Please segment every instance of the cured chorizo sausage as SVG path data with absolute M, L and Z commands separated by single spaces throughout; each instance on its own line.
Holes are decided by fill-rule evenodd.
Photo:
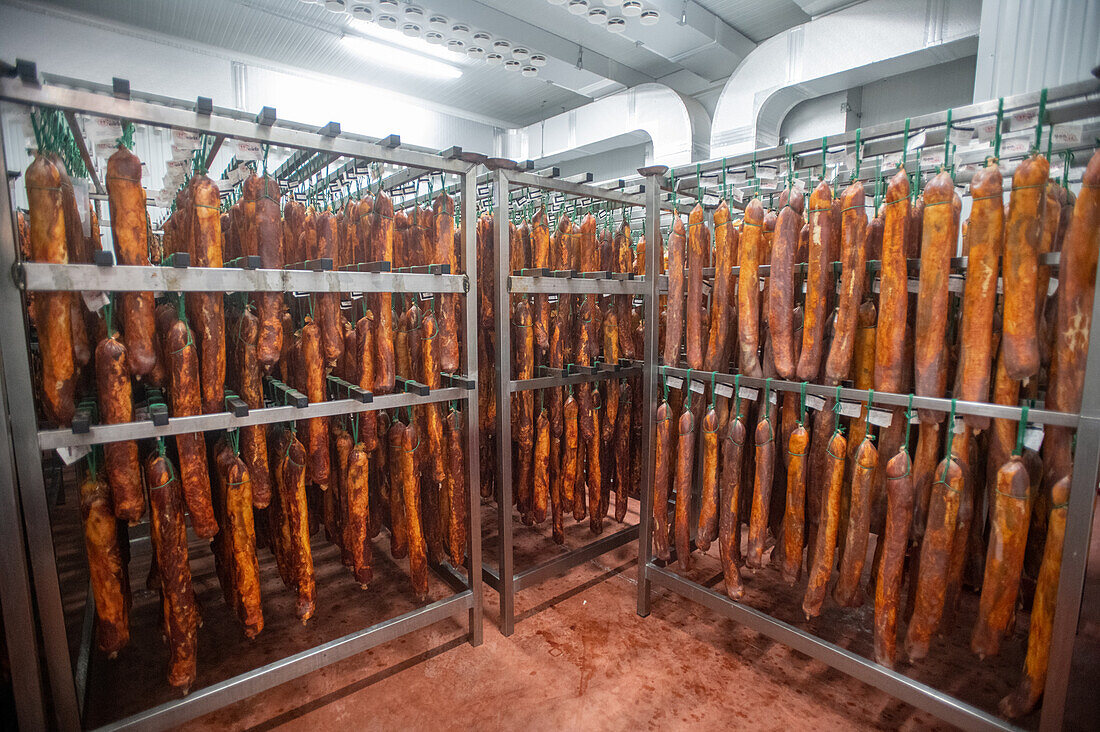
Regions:
M 402 493 L 408 542 L 410 577 L 413 589 L 419 600 L 425 598 L 428 591 L 427 558 L 425 541 L 421 523 L 420 494 L 414 461 L 414 453 L 419 443 L 415 422 L 401 426 L 401 422 L 395 422 L 389 433 L 390 444 L 396 447 L 397 463 L 391 467 L 397 483 L 395 488 Z
M 101 340 L 97 347 L 95 363 L 98 398 L 101 419 L 104 424 L 123 424 L 133 421 L 133 411 L 127 349 L 115 335 Z M 144 515 L 145 508 L 141 469 L 136 441 L 128 440 L 103 444 L 107 480 L 116 517 L 134 523 Z
M 579 426 L 578 415 L 578 403 L 571 393 L 566 399 L 563 405 L 563 424 L 565 439 L 562 461 L 562 479 L 563 513 L 567 507 L 574 507 L 574 519 L 580 521 L 583 517 L 583 513 L 578 517 L 575 507 L 577 503 L 575 493 L 579 482 L 578 471 L 578 430 Z
M 866 557 L 871 522 L 873 477 L 878 465 L 878 453 L 869 436 L 865 436 L 855 454 L 855 467 L 853 472 L 848 523 L 841 556 L 838 581 L 834 589 L 834 598 L 840 606 L 858 606 L 863 603 L 859 588 Z
M 686 353 L 688 366 L 693 369 L 703 369 L 704 353 L 703 317 L 704 313 L 702 271 L 707 263 L 707 239 L 705 231 L 704 211 L 702 205 L 697 203 L 688 216 L 687 259 L 686 328 Z
M 549 461 L 550 439 L 550 425 L 547 411 L 544 407 L 539 413 L 535 427 L 535 437 L 533 459 L 533 501 L 532 512 L 535 523 L 542 523 L 546 517 L 549 498 Z
M 240 397 L 252 410 L 264 407 L 263 389 L 258 354 L 259 321 L 247 308 L 238 319 L 235 339 L 237 383 Z M 250 478 L 253 504 L 256 508 L 264 508 L 270 503 L 271 487 L 268 459 L 266 430 L 264 425 L 251 425 L 240 429 L 240 443 L 241 455 L 247 467 Z
M 632 295 L 622 295 L 615 298 L 616 319 L 618 327 L 618 341 L 624 358 L 635 359 L 638 355 L 634 347 L 632 323 L 630 315 L 631 309 Z M 628 222 L 624 220 L 618 229 L 615 236 L 616 260 L 614 269 L 621 273 L 633 273 L 635 268 L 633 254 L 631 247 L 632 237 L 631 228 Z
M 963 480 L 963 470 L 953 457 L 948 456 L 936 468 L 924 537 L 921 546 L 915 604 L 906 634 L 906 652 L 911 661 L 921 660 L 927 653 L 931 637 L 939 624 L 945 601 L 948 567 L 955 531 Z
M 551 268 L 551 255 L 549 231 L 545 208 L 541 206 L 533 217 L 531 224 L 532 256 L 532 268 Z M 551 332 L 550 313 L 551 308 L 549 297 L 545 295 L 536 295 L 534 299 L 534 333 L 537 349 L 538 363 L 545 363 L 548 355 Z
M 255 206 L 255 220 L 254 224 L 258 255 L 261 261 L 261 266 L 267 269 L 282 269 L 286 263 L 284 255 L 283 227 L 280 218 L 280 192 L 278 184 L 272 177 L 266 176 L 259 179 L 260 184 Z M 283 293 L 255 293 L 259 324 L 259 330 L 256 347 L 256 356 L 261 366 L 268 371 L 274 367 L 281 355 L 283 334 L 281 323 L 283 308 Z M 255 476 L 253 473 L 254 489 L 254 499 L 256 494 Z
M 325 378 L 325 369 L 322 356 L 323 342 L 322 329 L 308 315 L 301 330 L 302 337 L 301 362 L 304 378 L 305 393 L 311 404 L 326 401 Z M 307 482 L 318 485 L 324 490 L 328 487 L 330 469 L 328 443 L 328 417 L 315 417 L 304 421 L 305 434 L 308 457 Z
M 947 351 L 948 282 L 950 271 L 950 260 L 955 251 L 956 243 L 953 206 L 954 200 L 954 183 L 947 171 L 942 171 L 925 186 L 923 194 L 923 229 L 920 250 L 921 265 L 915 326 L 915 392 L 917 396 L 942 397 L 946 381 Z M 917 410 L 922 422 L 942 422 L 944 413 L 932 410 Z
M 34 294 L 34 321 L 37 329 L 42 370 L 41 377 L 42 401 L 47 417 L 59 427 L 70 427 L 75 411 L 75 365 L 71 325 L 71 292 L 39 292 Z M 60 187 L 60 170 L 46 157 L 39 153 L 25 173 L 29 212 L 29 246 L 32 262 L 68 263 L 65 226 Z
M 740 553 L 740 494 L 743 453 L 747 433 L 741 413 L 733 415 L 726 430 L 722 446 L 722 464 L 719 530 L 719 550 L 723 571 L 724 585 L 728 596 L 736 601 L 743 595 L 743 585 L 737 563 Z
M 126 554 L 121 547 L 117 521 L 111 506 L 111 497 L 106 483 L 97 476 L 89 474 L 80 486 L 80 507 L 92 595 L 95 602 L 97 648 L 113 659 L 130 640 L 129 615 L 131 601 Z
M 226 353 L 223 292 L 198 292 L 187 294 L 188 314 L 198 340 L 201 379 L 202 411 L 207 414 L 225 412 L 224 402 Z M 220 228 L 220 194 L 214 182 L 204 175 L 196 175 L 191 180 L 190 206 L 192 265 L 202 267 L 219 268 L 223 266 L 222 238 Z
M 1038 271 L 1038 251 L 1042 210 L 1049 173 L 1049 162 L 1041 155 L 1034 155 L 1021 163 L 1014 173 L 1008 213 L 1005 225 L 1004 252 L 1004 298 L 1002 347 L 1006 361 L 1006 371 L 1011 378 L 1021 380 L 1037 374 L 1039 368 L 1038 335 L 1035 309 Z
M 685 407 L 679 419 L 674 485 L 675 493 L 674 532 L 677 559 L 682 570 L 691 569 L 690 520 L 691 487 L 694 464 L 695 418 L 690 409 Z
M 372 547 L 368 530 L 370 524 L 372 509 L 369 496 L 370 451 L 361 440 L 352 446 L 347 461 L 347 474 L 345 488 L 347 504 L 347 521 L 344 531 L 344 543 L 349 555 L 352 571 L 361 588 L 366 589 L 372 580 Z
M 676 215 L 668 241 L 668 290 L 666 314 L 666 323 L 662 358 L 664 365 L 676 366 L 679 362 L 684 325 L 685 305 L 684 282 L 684 258 L 685 234 L 683 220 Z
M 1014 455 L 998 470 L 991 509 L 990 530 L 978 615 L 971 637 L 971 649 L 982 659 L 996 655 L 1001 641 L 1013 624 L 1028 531 L 1029 509 L 1029 476 L 1023 460 Z
M 306 489 L 307 455 L 305 447 L 292 432 L 286 443 L 280 487 L 279 503 L 287 533 L 287 542 L 285 546 L 292 580 L 292 588 L 296 593 L 296 616 L 305 624 L 315 612 L 315 585 L 314 568 L 311 548 Z
M 429 311 L 421 320 L 421 337 L 420 380 L 432 390 L 441 389 L 441 327 L 433 312 Z M 426 416 L 426 424 L 428 455 L 431 465 L 431 479 L 443 483 L 446 473 L 446 458 L 444 446 L 443 425 L 441 407 L 438 403 L 420 405 Z
M 564 386 L 550 389 L 550 400 L 549 415 L 551 436 L 549 454 L 550 468 L 549 487 L 552 523 L 552 533 L 555 543 L 564 543 L 564 503 L 563 454 L 564 416 L 563 412 L 564 398 Z M 567 322 L 565 318 L 565 303 L 559 303 L 553 315 L 549 347 L 549 367 L 560 369 L 564 367 L 563 339 L 566 335 Z
M 802 334 L 802 344 L 796 373 L 800 380 L 811 380 L 817 378 L 825 345 L 825 326 L 828 313 L 828 302 L 835 289 L 835 282 L 832 276 L 832 254 L 839 244 L 834 241 L 836 230 L 834 222 L 832 189 L 823 180 L 810 195 L 808 215 L 809 239 L 809 255 L 807 285 Z
M 451 274 L 459 274 L 459 265 L 455 247 L 454 200 L 444 190 L 436 198 L 433 204 L 433 218 L 435 254 L 432 261 L 449 265 Z M 441 370 L 450 373 L 456 373 L 460 370 L 459 321 L 458 304 L 459 294 L 443 294 L 441 298 L 440 329 L 440 362 Z
M 603 532 L 604 505 L 603 448 L 600 438 L 600 413 L 603 407 L 603 394 L 597 390 L 592 390 L 591 407 L 587 411 L 587 420 L 582 413 L 582 424 L 586 422 L 588 426 L 585 445 L 586 465 L 586 480 L 588 491 L 588 510 L 590 531 L 596 535 Z M 582 412 L 584 402 L 582 398 Z
M 1006 717 L 1013 719 L 1026 715 L 1035 707 L 1044 690 L 1050 651 L 1050 644 L 1059 583 L 1068 503 L 1070 490 L 1070 476 L 1064 476 L 1054 484 L 1051 493 L 1051 509 L 1047 525 L 1046 538 L 1030 616 L 1027 650 L 1022 677 L 1016 689 L 1001 700 L 999 706 L 1000 713 Z
M 456 410 L 450 410 L 444 420 L 444 429 L 446 460 L 446 478 L 444 482 L 444 490 L 449 511 L 446 517 L 447 527 L 447 540 L 451 564 L 455 567 L 462 566 L 465 556 L 467 540 L 468 500 L 466 490 L 464 427 L 461 413 Z
M 903 391 L 903 381 L 908 299 L 908 284 L 905 246 L 909 219 L 909 180 L 903 168 L 890 181 L 887 188 L 883 221 L 880 291 L 876 332 L 874 390 L 897 393 Z
M 208 539 L 218 532 L 218 527 L 212 504 L 205 442 L 201 433 L 190 433 L 175 436 L 179 458 L 182 489 L 193 529 L 199 537 Z M 169 394 L 172 416 L 178 417 L 199 415 L 201 411 L 198 381 L 198 362 L 191 330 L 184 320 L 176 320 L 168 329 L 165 340 L 165 349 L 169 370 Z
M 702 472 L 702 488 L 696 538 L 697 548 L 702 552 L 706 552 L 712 543 L 718 536 L 718 481 L 719 475 L 718 456 L 718 439 L 719 423 L 717 414 L 712 405 L 706 412 L 702 420 L 703 442 L 702 449 L 703 453 Z
M 393 391 L 395 384 L 393 323 L 392 318 L 392 295 L 388 293 L 379 293 L 374 296 L 371 308 L 376 316 L 375 345 L 375 382 L 372 390 L 373 394 L 387 394 Z M 394 253 L 393 234 L 393 210 L 392 201 L 383 191 L 379 191 L 373 202 L 371 228 L 371 240 L 374 246 L 373 261 L 392 261 Z
M 821 506 L 821 515 L 811 557 L 807 588 L 802 605 L 806 618 L 810 619 L 819 615 L 825 597 L 827 584 L 832 573 L 840 519 L 840 506 L 847 448 L 846 439 L 838 428 L 831 437 L 826 450 L 826 466 L 823 478 L 826 486 Z
M 859 313 L 866 274 L 868 222 L 864 207 L 864 192 L 862 183 L 856 182 L 846 188 L 840 199 L 841 248 L 843 260 L 839 301 L 835 328 L 826 364 L 826 383 L 833 386 L 849 376 L 858 330 Z
M 732 224 L 728 204 L 723 200 L 714 212 L 715 269 L 714 286 L 711 295 L 710 317 L 703 368 L 709 371 L 724 370 L 728 360 L 728 355 L 732 292 L 733 266 L 737 264 L 739 231 Z
M 876 661 L 892 669 L 896 661 L 897 619 L 903 572 L 915 497 L 911 462 L 906 448 L 902 448 L 888 463 L 885 470 L 887 485 L 887 507 L 885 529 L 880 539 L 882 546 L 875 585 L 874 648 Z
M 775 442 L 767 401 L 765 399 L 760 410 L 762 415 L 756 427 L 754 436 L 755 454 L 754 486 L 752 495 L 746 564 L 756 570 L 765 566 L 763 558 L 773 483 Z
M 785 510 L 783 526 L 783 553 L 781 569 L 783 577 L 789 584 L 795 584 L 800 577 L 802 564 L 805 524 L 807 467 L 810 443 L 810 435 L 802 423 L 798 423 L 788 438 L 788 453 Z
M 968 247 L 968 267 L 963 296 L 958 371 L 958 399 L 970 401 L 984 401 L 988 398 L 993 352 L 993 323 L 996 301 L 996 290 L 1004 228 L 1004 211 L 1002 195 L 1002 177 L 996 162 L 991 161 L 973 177 L 970 187 L 972 206 L 967 233 Z M 989 423 L 988 417 L 964 415 L 965 423 L 972 429 L 985 429 Z
M 795 304 L 794 281 L 794 269 L 799 237 L 802 226 L 802 194 L 796 190 L 790 194 L 790 203 L 782 209 L 777 220 L 775 237 L 770 262 L 768 309 L 768 327 L 772 345 L 772 352 L 776 371 L 781 378 L 790 379 L 796 376 L 796 365 L 794 349 L 794 331 L 793 312 Z
M 169 660 L 168 683 L 174 687 L 188 689 L 196 677 L 197 655 L 197 633 L 200 617 L 194 594 L 188 556 L 188 542 L 180 483 L 168 458 L 164 454 L 154 453 L 147 459 L 145 467 L 146 482 L 149 488 L 151 542 L 159 573 L 165 636 L 169 647 Z
M 224 519 L 223 532 L 216 538 L 225 543 L 225 555 L 229 560 L 229 571 L 231 586 L 228 590 L 234 598 L 232 604 L 248 638 L 253 638 L 261 632 L 264 626 L 261 599 L 259 568 L 256 553 L 256 540 L 252 507 L 253 501 L 249 473 L 244 462 L 223 442 L 216 458 L 222 515 Z
M 148 226 L 145 191 L 141 183 L 142 162 L 123 145 L 108 159 L 106 179 L 114 249 L 119 265 L 149 265 Z M 155 308 L 153 294 L 149 292 L 122 292 L 121 314 L 128 360 L 132 375 L 139 378 L 150 373 L 156 362 L 156 354 L 153 343 L 155 332 L 154 312 Z
M 343 349 L 343 340 L 339 317 L 340 303 L 340 294 L 333 292 L 325 292 L 315 296 L 317 300 L 317 324 L 320 330 L 321 344 L 321 351 L 325 364 L 334 365 L 340 357 Z M 317 238 L 317 259 L 328 258 L 332 260 L 334 268 L 338 269 L 344 262 L 340 261 L 337 217 L 331 211 L 325 211 L 316 218 Z

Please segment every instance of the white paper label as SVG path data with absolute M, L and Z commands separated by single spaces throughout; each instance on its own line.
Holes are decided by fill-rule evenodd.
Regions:
M 777 168 L 770 166 L 761 166 L 757 168 L 757 177 L 763 182 L 768 181 L 766 182 L 776 181 L 778 172 Z
M 1083 125 L 1077 123 L 1057 124 L 1053 129 L 1053 142 L 1060 145 L 1078 144 L 1082 141 L 1083 129 Z
M 962 434 L 966 428 L 965 423 L 961 418 L 956 418 L 954 422 L 953 429 L 953 434 Z
M 1017 130 L 1035 126 L 1038 116 L 1038 112 L 1037 108 L 1028 108 L 1013 112 L 1010 117 L 1012 130 Z
M 90 194 L 88 181 L 74 177 L 72 181 L 78 214 L 82 227 L 84 236 L 89 236 L 91 220 L 89 214 L 90 198 Z
M 122 128 L 119 120 L 99 117 L 92 117 L 88 119 L 85 128 L 85 135 L 91 140 L 96 143 L 110 143 L 113 145 L 117 139 L 122 136 Z
M 742 399 L 753 401 L 757 400 L 758 391 L 757 389 L 748 387 L 739 387 L 738 395 Z
M 795 190 L 799 191 L 800 193 L 804 193 L 806 188 L 806 182 L 799 178 L 795 178 L 793 182 L 793 186 Z
M 170 175 L 174 177 L 183 175 L 191 168 L 191 164 L 189 160 L 170 160 L 166 162 L 166 175 Z
M 214 181 L 219 190 L 223 192 L 230 191 L 234 188 L 234 184 L 231 180 L 227 179 L 219 179 Z
M 732 398 L 733 394 L 732 386 L 728 384 L 716 383 L 715 386 L 715 391 L 716 395 L 726 398 Z
M 923 151 L 920 160 L 920 164 L 923 166 L 935 166 L 943 161 L 943 152 Z
M 176 145 L 172 145 L 170 149 L 171 151 L 171 160 L 190 160 L 193 155 L 193 150 L 186 148 L 177 147 Z
M 839 414 L 842 416 L 853 417 L 857 417 L 861 414 L 862 408 L 861 404 L 854 402 L 850 402 L 840 401 Z
M 683 379 L 676 377 L 672 376 L 668 376 L 666 379 L 666 384 L 668 388 L 673 389 L 678 389 L 682 388 L 683 384 Z
M 81 296 L 87 308 L 92 312 L 97 312 L 103 308 L 109 301 L 108 295 L 102 291 L 82 291 Z
M 807 407 L 811 409 L 819 411 L 825 408 L 825 399 L 819 396 L 813 395 L 807 395 L 805 401 Z
M 690 390 L 701 395 L 705 393 L 705 386 L 701 381 L 692 380 L 690 384 Z
M 777 394 L 773 391 L 774 392 L 769 392 L 768 399 L 768 400 L 772 405 L 777 404 Z
M 923 130 L 909 137 L 907 147 L 908 152 L 924 147 L 926 143 L 927 137 L 927 132 Z
M 71 465 L 90 453 L 92 448 L 88 445 L 79 445 L 68 447 L 60 447 L 55 450 L 66 465 Z
M 868 421 L 872 424 L 882 427 L 889 427 L 892 421 L 892 413 L 884 410 L 871 409 L 868 413 Z
M 1000 151 L 1002 155 L 1010 155 L 1024 153 L 1028 151 L 1031 141 L 1023 137 L 1018 137 L 1002 140 Z
M 974 130 L 969 128 L 961 127 L 953 127 L 950 132 L 949 139 L 952 144 L 960 146 L 968 144 L 971 140 L 973 136 Z
M 1037 452 L 1041 447 L 1044 436 L 1044 431 L 1041 425 L 1026 427 L 1023 443 L 1026 448 Z
M 996 118 L 977 123 L 976 130 L 977 135 L 980 140 L 992 140 L 996 136 L 997 128 L 997 122 Z
M 262 151 L 260 143 L 254 141 L 240 140 L 235 140 L 235 155 L 238 160 L 248 160 L 257 161 L 262 160 Z
M 910 416 L 909 420 L 909 424 L 919 424 L 920 420 L 919 415 L 914 411 L 912 415 Z
M 118 147 L 113 141 L 108 142 L 97 142 L 93 144 L 94 151 L 94 155 L 99 158 L 107 159 L 117 151 Z
M 172 128 L 172 146 L 188 150 L 195 150 L 200 149 L 201 145 L 200 141 L 202 136 L 197 132 L 176 128 Z

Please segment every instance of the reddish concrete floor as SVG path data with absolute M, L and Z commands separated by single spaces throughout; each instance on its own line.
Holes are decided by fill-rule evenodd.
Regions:
M 946 729 L 933 717 L 664 590 L 655 590 L 650 617 L 636 615 L 636 545 L 632 543 L 519 595 L 516 634 L 506 639 L 498 631 L 498 595 L 486 587 L 485 644 L 475 649 L 465 642 L 464 618 L 442 622 L 217 711 L 185 725 L 185 729 L 328 729 L 367 724 L 371 729 L 572 729 L 674 728 L 829 729 Z M 320 534 L 313 538 L 318 565 L 318 614 L 306 628 L 294 621 L 290 595 L 281 586 L 267 553 L 261 551 L 266 629 L 256 641 L 245 641 L 223 603 L 207 548 L 193 541 L 193 571 L 206 622 L 200 633 L 198 688 L 338 636 L 414 607 L 403 562 L 389 560 L 385 533 L 376 542 L 376 581 L 371 591 L 360 592 Z M 130 571 L 136 582 L 132 643 L 115 662 L 92 654 L 88 725 L 102 724 L 177 696 L 164 683 L 165 652 L 157 636 L 155 594 L 140 589 L 148 559 L 138 550 Z M 919 668 L 902 670 L 989 709 L 1019 675 L 1022 628 L 995 665 L 978 663 L 965 647 L 969 628 L 961 626 L 933 646 L 933 653 Z M 871 609 L 845 610 L 830 606 L 812 625 L 799 622 L 800 588 L 786 588 L 772 569 L 745 578 L 749 603 L 866 655 L 869 651 Z M 516 526 L 517 568 L 562 551 L 549 541 L 546 526 L 532 529 Z M 700 557 L 690 577 L 711 587 L 721 580 L 716 557 Z M 496 563 L 493 509 L 484 508 L 486 560 Z M 68 536 L 59 536 L 59 549 L 68 544 L 66 571 L 77 571 L 84 558 Z M 590 539 L 586 524 L 567 523 L 567 546 L 576 546 Z M 447 587 L 433 579 L 432 599 L 447 595 Z M 76 610 L 82 605 L 70 596 L 67 609 Z M 960 617 L 972 618 L 972 610 L 964 607 Z

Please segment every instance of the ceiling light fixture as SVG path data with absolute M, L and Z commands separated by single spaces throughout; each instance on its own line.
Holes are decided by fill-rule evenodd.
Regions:
M 398 0 L 378 0 L 377 4 L 379 11 L 397 12 L 399 4 Z
M 447 41 L 443 34 L 436 31 L 429 31 L 423 38 L 408 36 L 397 30 L 387 30 L 378 23 L 364 22 L 353 18 L 348 25 L 362 35 L 382 40 L 388 44 L 402 48 L 427 56 L 434 57 L 453 64 L 463 65 L 468 63 L 463 53 L 456 54 L 438 47 Z
M 488 32 L 482 31 L 475 31 L 472 37 L 472 40 L 479 45 L 486 47 L 490 46 L 492 41 L 492 37 Z
M 387 66 L 411 74 L 441 79 L 458 79 L 462 74 L 462 70 L 452 65 L 433 59 L 412 51 L 408 51 L 374 40 L 357 36 L 343 35 L 340 41 L 345 48 L 372 63 Z
M 657 24 L 660 18 L 659 12 L 655 10 L 646 10 L 640 14 L 640 24 L 650 26 Z
M 497 39 L 493 44 L 493 48 L 496 52 L 501 54 L 510 53 L 511 44 L 508 40 L 502 39 Z
M 626 20 L 620 17 L 613 17 L 608 19 L 607 28 L 609 32 L 618 34 L 624 32 L 626 28 Z
M 554 5 L 559 5 L 557 6 L 563 5 L 568 1 L 566 0 L 547 0 L 549 4 Z
M 474 59 L 481 59 L 485 57 L 485 52 L 483 48 L 476 46 L 472 46 L 466 49 L 467 56 Z
M 636 17 L 640 15 L 642 10 L 642 6 L 640 0 L 624 0 L 622 4 L 622 12 L 624 16 L 631 17 Z
M 576 15 L 583 15 L 587 13 L 588 9 L 588 4 L 587 0 L 570 0 L 568 7 L 569 12 Z
M 406 19 L 412 22 L 421 22 L 423 19 L 425 14 L 423 9 L 417 6 L 409 5 L 404 8 L 404 14 Z
M 447 50 L 457 53 L 463 53 L 466 45 L 464 41 L 456 38 L 448 39 L 446 43 Z
M 536 77 L 538 74 L 538 69 L 533 66 L 524 66 L 521 71 L 522 76 L 527 77 Z
M 616 7 L 621 5 L 622 0 L 603 0 L 603 5 L 610 7 Z
M 597 7 L 589 10 L 587 17 L 589 23 L 596 25 L 603 25 L 607 23 L 608 13 L 603 7 Z
M 397 28 L 398 24 L 397 18 L 394 15 L 384 14 L 378 16 L 376 21 L 379 27 L 389 30 L 393 30 Z
M 493 52 L 486 54 L 485 59 L 487 65 L 492 66 L 500 66 L 503 62 L 503 58 L 501 54 Z

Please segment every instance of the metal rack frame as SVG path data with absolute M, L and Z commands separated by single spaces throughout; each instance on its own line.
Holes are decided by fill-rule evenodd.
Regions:
M 966 729 L 1016 730 L 1021 728 L 944 692 L 881 665 L 693 581 L 654 561 L 652 550 L 652 480 L 655 458 L 647 443 L 644 470 L 650 480 L 643 481 L 642 512 L 640 518 L 637 611 L 640 616 L 648 616 L 654 584 L 703 605 L 723 617 L 731 619 L 948 722 Z M 1063 554 L 1047 676 L 1039 729 L 1050 731 L 1061 729 L 1087 560 L 1100 460 L 1100 358 L 1090 351 L 1080 414 L 1070 414 L 1040 409 L 1028 410 L 1028 421 L 1076 428 L 1076 446 Z M 1090 81 L 1049 90 L 1048 103 L 1053 100 L 1061 105 L 1053 120 L 1057 123 L 1095 115 L 1097 83 Z M 914 396 L 912 404 L 917 408 L 1018 420 L 1023 412 L 1019 407 Z M 781 147 L 686 166 L 675 172 L 693 176 L 697 169 L 704 173 L 785 156 L 786 149 Z M 649 171 L 646 179 L 648 231 L 660 232 L 660 191 L 670 189 L 663 171 Z M 911 131 L 926 129 L 942 143 L 947 120 L 945 112 L 910 119 Z M 957 121 L 987 117 L 997 112 L 997 100 L 953 110 Z M 658 372 L 684 378 L 688 370 L 659 364 L 655 353 L 646 359 L 647 382 L 655 387 Z M 1040 98 L 1037 92 L 1004 99 L 1005 111 L 1037 106 Z M 904 129 L 900 122 L 863 130 L 875 139 L 899 138 Z M 910 401 L 908 395 L 874 392 L 874 404 L 906 407 Z M 1094 299 L 1090 341 L 1100 339 L 1100 296 Z M 841 388 L 839 398 L 866 402 L 870 394 L 864 390 Z M 772 390 L 800 391 L 802 383 L 770 379 Z M 835 399 L 837 388 L 810 384 L 806 392 Z M 794 152 L 820 151 L 820 141 L 793 144 Z M 656 272 L 657 245 L 648 248 L 649 272 Z M 830 138 L 835 144 L 855 142 L 854 131 Z M 662 277 L 650 279 L 651 301 L 658 297 Z M 759 389 L 766 381 L 742 376 L 739 383 Z M 734 374 L 713 374 L 717 382 L 734 383 Z M 692 376 L 704 380 L 711 378 L 711 372 L 691 371 Z M 647 339 L 657 328 L 647 320 Z M 647 413 L 650 426 L 655 423 L 655 409 Z
M 527 187 L 612 202 L 626 206 L 644 207 L 648 199 L 614 190 L 497 167 L 493 172 L 496 251 L 496 294 L 495 313 L 498 422 L 497 449 L 499 491 L 497 508 L 499 564 L 496 570 L 486 565 L 483 569 L 484 581 L 500 593 L 501 633 L 509 637 L 514 631 L 516 594 L 636 539 L 640 526 L 631 525 L 529 568 L 517 572 L 514 565 L 513 516 L 512 443 L 510 413 L 511 395 L 516 392 L 619 377 L 628 372 L 641 372 L 643 379 L 643 414 L 650 414 L 655 386 L 654 371 L 646 365 L 654 362 L 656 355 L 655 329 L 649 327 L 656 322 L 656 306 L 649 278 L 625 279 L 515 275 L 509 271 L 509 191 L 511 187 Z M 511 379 L 511 295 L 529 293 L 641 295 L 644 299 L 646 333 L 642 359 L 623 371 L 601 370 L 584 374 L 560 374 L 519 381 Z M 648 247 L 647 272 L 655 272 L 654 247 Z M 650 451 L 650 432 L 642 429 L 642 451 Z M 646 492 L 646 474 L 642 474 L 642 494 Z
M 54 726 L 66 730 L 81 728 L 86 654 L 82 651 L 75 665 L 70 658 L 40 452 L 58 447 L 179 434 L 452 400 L 465 400 L 466 459 L 470 525 L 465 576 L 447 564 L 433 569 L 455 591 L 452 595 L 212 685 L 108 725 L 112 728 L 162 728 L 180 723 L 447 618 L 467 613 L 467 640 L 475 646 L 482 642 L 482 604 L 478 429 L 478 401 L 469 385 L 477 380 L 476 262 L 476 166 L 428 153 L 382 145 L 358 136 L 342 136 L 331 123 L 317 132 L 293 123 L 275 122 L 270 114 L 254 120 L 239 112 L 209 108 L 209 101 L 146 100 L 0 77 L 0 114 L 12 105 L 33 105 L 206 133 L 217 140 L 232 137 L 293 148 L 460 175 L 460 208 L 464 231 L 465 275 L 385 272 L 172 268 L 20 263 L 10 187 L 6 174 L 0 186 L 0 270 L 11 275 L 0 278 L 0 341 L 2 345 L 4 398 L 0 415 L 0 554 L 0 584 L 9 649 L 19 663 L 12 666 L 20 722 L 30 728 L 45 728 L 47 701 L 40 678 L 36 633 L 29 612 L 37 607 Z M 162 291 L 434 292 L 463 294 L 465 378 L 444 380 L 451 385 L 424 395 L 409 392 L 380 395 L 370 400 L 342 399 L 305 406 L 276 406 L 253 410 L 240 418 L 229 412 L 171 419 L 159 426 L 150 421 L 93 426 L 86 432 L 37 428 L 30 363 L 23 345 L 29 341 L 20 290 L 81 290 Z M 0 130 L 0 165 L 5 162 Z M 21 558 L 29 556 L 31 573 Z M 34 578 L 33 596 L 27 574 Z

